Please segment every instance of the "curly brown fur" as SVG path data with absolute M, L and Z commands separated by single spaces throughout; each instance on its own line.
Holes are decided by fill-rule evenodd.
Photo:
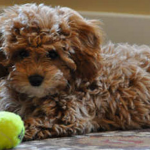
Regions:
M 3 52 L 1 48 L 0 50 L 0 78 L 2 78 L 7 75 L 9 74 L 7 70 L 7 67 L 4 66 L 4 62 L 3 62 L 6 58 L 4 53 Z
M 1 89 L 0 94 L 0 110 L 4 110 L 14 112 L 20 115 L 24 121 L 26 129 L 25 140 L 42 139 L 50 137 L 67 136 L 78 134 L 82 134 L 102 130 L 129 129 L 138 129 L 150 126 L 150 48 L 147 46 L 141 46 L 122 44 L 116 46 L 111 43 L 104 47 L 100 48 L 101 40 L 101 31 L 96 20 L 87 20 L 82 17 L 76 12 L 68 8 L 60 7 L 53 8 L 44 5 L 26 4 L 27 5 L 16 6 L 8 8 L 0 17 L 0 31 L 2 34 L 2 50 L 5 56 L 1 64 L 8 69 L 9 74 L 4 76 L 0 84 Z

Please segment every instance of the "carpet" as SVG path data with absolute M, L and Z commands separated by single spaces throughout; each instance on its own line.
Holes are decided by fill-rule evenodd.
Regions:
M 107 132 L 93 133 L 81 136 L 77 136 L 64 138 L 51 138 L 43 140 L 37 141 L 24 142 L 14 149 L 12 150 L 98 150 L 102 149 L 109 150 L 150 150 L 150 129 L 142 129 L 144 130 L 126 131 L 115 131 Z

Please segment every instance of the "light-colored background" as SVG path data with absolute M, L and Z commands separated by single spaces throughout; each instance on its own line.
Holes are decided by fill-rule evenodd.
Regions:
M 12 5 L 17 4 L 21 4 L 34 2 L 39 4 L 40 3 L 44 3 L 48 5 L 55 6 L 59 6 L 57 5 L 70 7 L 78 11 L 84 16 L 87 18 L 92 19 L 97 19 L 102 21 L 104 25 L 102 27 L 104 30 L 106 34 L 106 39 L 105 41 L 111 40 L 111 41 L 116 43 L 121 42 L 126 42 L 132 44 L 146 44 L 150 45 L 150 0 L 8 0 L 2 1 L 0 1 L 0 6 L 3 7 Z
M 34 2 L 39 3 L 45 3 L 45 4 L 54 6 L 58 5 L 63 6 L 67 6 L 77 10 L 84 11 L 88 11 L 105 12 L 129 13 L 140 14 L 149 14 L 150 16 L 150 0 L 1 0 L 0 3 L 0 5 L 10 5 L 28 3 Z

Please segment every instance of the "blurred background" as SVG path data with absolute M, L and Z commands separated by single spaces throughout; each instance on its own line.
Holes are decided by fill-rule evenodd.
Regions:
M 59 5 L 60 6 L 66 6 L 76 10 L 77 11 L 85 17 L 89 19 L 96 19 L 100 20 L 103 24 L 102 27 L 106 35 L 105 42 L 110 41 L 114 42 L 115 43 L 122 42 L 120 43 L 139 44 L 145 44 L 150 45 L 150 0 L 6 0 L 4 1 L 0 1 L 0 5 L 1 9 L 7 6 L 11 6 L 15 4 L 36 3 L 38 4 L 43 3 L 47 5 L 50 5 L 54 7 Z

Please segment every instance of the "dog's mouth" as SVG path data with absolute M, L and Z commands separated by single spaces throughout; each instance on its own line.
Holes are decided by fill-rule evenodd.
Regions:
M 46 96 L 55 94 L 57 90 L 54 89 L 56 88 L 50 88 L 52 87 L 46 88 L 45 88 L 42 86 L 31 86 L 29 87 L 25 87 L 20 91 L 18 91 L 27 95 L 29 96 L 27 97 L 34 97 L 41 98 L 46 97 Z
M 34 97 L 41 98 L 49 95 L 53 95 L 58 93 L 62 90 L 66 88 L 68 84 L 68 82 L 63 75 L 63 73 L 59 72 L 58 72 L 53 76 L 43 76 L 39 74 L 33 74 L 29 76 L 24 79 L 16 75 L 9 79 L 11 87 L 15 90 L 20 93 L 25 94 L 29 97 Z
M 41 83 L 38 81 L 39 82 L 34 82 L 34 86 L 32 82 L 32 86 L 30 82 L 30 84 L 27 84 L 23 86 L 16 85 L 18 86 L 13 86 L 17 92 L 25 94 L 29 97 L 35 97 L 40 98 L 45 97 L 49 95 L 51 95 L 58 94 L 59 92 L 67 87 L 67 82 L 66 80 L 62 80 L 60 81 L 55 81 L 55 84 L 51 83 L 49 83 L 49 86 L 45 84 L 43 80 L 43 83 Z

